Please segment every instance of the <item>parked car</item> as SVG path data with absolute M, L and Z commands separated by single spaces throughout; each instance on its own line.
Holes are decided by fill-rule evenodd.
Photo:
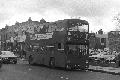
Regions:
M 90 60 L 94 60 L 93 61 L 97 60 L 98 62 L 98 60 L 103 61 L 103 60 L 112 61 L 114 60 L 116 56 L 112 54 L 108 54 L 107 52 L 104 52 L 100 53 L 96 55 L 89 56 Z
M 17 56 L 15 56 L 13 52 L 9 51 L 1 51 L 0 58 L 1 56 L 2 62 L 3 63 L 11 63 L 16 64 L 17 62 Z

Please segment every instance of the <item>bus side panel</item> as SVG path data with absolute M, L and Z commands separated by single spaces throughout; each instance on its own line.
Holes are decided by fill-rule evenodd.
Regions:
M 26 51 L 26 59 L 29 60 L 29 57 L 31 53 L 28 51 Z
M 44 55 L 40 53 L 36 53 L 35 57 L 34 55 L 35 63 L 38 64 L 43 64 L 43 57 Z
M 59 52 L 61 51 L 57 52 L 59 51 L 54 51 L 54 54 L 51 54 L 51 51 L 48 50 L 46 54 L 44 56 L 44 65 L 49 66 L 50 59 L 51 57 L 55 58 L 55 67 L 65 67 L 65 62 L 66 64 L 65 60 L 66 62 L 66 57 L 64 52 Z
M 49 50 L 44 56 L 44 65 L 49 66 L 50 57 L 49 54 L 50 56 Z
M 29 58 L 31 55 L 33 59 L 32 63 L 36 63 L 36 53 L 31 51 L 26 51 L 26 59 L 29 60 Z
M 64 52 L 62 51 L 57 51 L 55 54 L 55 63 L 56 67 L 65 67 L 66 61 L 66 56 Z

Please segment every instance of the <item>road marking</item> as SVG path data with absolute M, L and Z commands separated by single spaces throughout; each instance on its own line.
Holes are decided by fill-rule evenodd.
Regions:
M 67 80 L 70 78 L 67 78 L 69 77 L 65 78 Z
M 30 68 L 27 70 L 31 71 L 33 69 Z
M 62 75 L 60 78 L 63 79 Z

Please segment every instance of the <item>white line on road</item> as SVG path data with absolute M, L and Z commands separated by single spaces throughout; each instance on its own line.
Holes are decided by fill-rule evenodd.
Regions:
M 67 80 L 70 78 L 67 78 L 69 77 L 65 78 Z
M 62 75 L 60 78 L 63 79 Z

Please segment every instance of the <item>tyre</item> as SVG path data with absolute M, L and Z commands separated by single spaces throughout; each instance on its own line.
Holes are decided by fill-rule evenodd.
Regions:
M 72 69 L 70 65 L 68 64 L 66 64 L 65 69 L 67 70 L 71 70 Z
M 49 65 L 51 68 L 55 68 L 55 58 L 50 58 Z

